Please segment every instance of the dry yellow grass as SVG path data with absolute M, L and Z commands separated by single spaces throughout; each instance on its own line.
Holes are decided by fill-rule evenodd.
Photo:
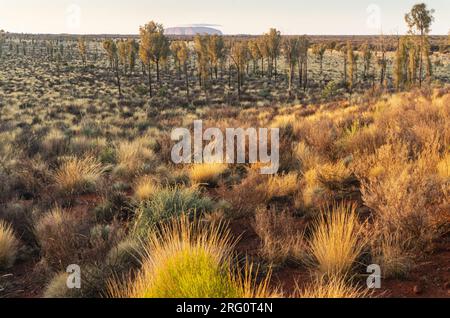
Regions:
M 296 291 L 294 297 L 297 298 L 305 298 L 309 299 L 318 298 L 324 299 L 341 298 L 364 298 L 369 296 L 368 292 L 360 288 L 354 286 L 348 282 L 344 276 L 334 276 L 330 278 L 315 278 L 312 283 L 311 283 L 304 288 L 302 288 L 297 284 Z
M 54 174 L 55 183 L 59 191 L 68 194 L 77 194 L 94 188 L 105 171 L 105 169 L 100 162 L 92 156 L 88 156 L 84 158 L 74 158 L 74 157 L 66 159 Z
M 151 199 L 156 192 L 158 191 L 159 187 L 158 183 L 157 183 L 153 177 L 147 176 L 143 176 L 138 179 L 135 184 L 134 189 L 134 194 L 135 198 L 139 201 L 145 201 Z
M 218 181 L 220 176 L 227 170 L 227 164 L 211 163 L 205 163 L 203 164 L 195 164 L 190 168 L 189 173 L 190 178 L 194 184 L 216 184 Z
M 437 168 L 439 176 L 445 180 L 450 179 L 450 153 L 447 153 L 442 160 L 438 163 Z
M 7 269 L 11 267 L 14 263 L 16 258 L 18 246 L 18 241 L 15 236 L 12 227 L 8 224 L 6 222 L 0 221 L 0 270 Z
M 313 233 L 309 246 L 310 259 L 309 262 L 316 270 L 321 275 L 328 277 L 338 277 L 342 275 L 347 275 L 352 270 L 366 243 L 362 233 L 362 228 L 359 222 L 354 206 L 348 205 L 340 205 L 328 211 L 324 211 L 317 219 L 314 224 Z
M 295 152 L 297 158 L 300 162 L 302 172 L 306 172 L 320 165 L 323 161 L 323 159 L 316 153 L 304 142 L 300 142 L 296 147 Z
M 116 170 L 125 175 L 134 175 L 142 169 L 144 164 L 148 164 L 152 162 L 155 158 L 153 151 L 149 147 L 149 141 L 144 137 L 130 142 L 126 141 L 119 143 L 116 146 L 117 166 Z
M 276 197 L 282 197 L 292 195 L 297 191 L 299 187 L 298 182 L 298 177 L 297 173 L 288 173 L 290 174 L 277 175 L 269 177 L 267 184 L 261 185 L 265 189 L 267 197 L 270 199 Z

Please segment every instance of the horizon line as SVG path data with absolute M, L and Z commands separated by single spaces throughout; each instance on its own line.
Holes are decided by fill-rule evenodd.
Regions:
M 18 35 L 41 35 L 64 36 L 131 36 L 135 37 L 140 35 L 137 33 L 81 33 L 44 33 L 22 32 L 12 32 L 4 30 L 5 34 Z M 300 36 L 304 35 L 313 36 L 355 36 L 359 37 L 366 36 L 405 36 L 409 34 L 389 34 L 385 33 L 367 34 L 341 34 L 309 33 L 300 33 L 298 34 L 280 34 L 283 36 Z M 265 34 L 263 33 L 256 34 L 252 33 L 227 34 L 223 33 L 222 36 L 261 36 Z M 448 36 L 448 34 L 430 34 L 427 36 Z M 184 35 L 168 34 L 168 36 L 195 36 L 193 35 Z M 197 33 L 201 35 L 201 33 Z

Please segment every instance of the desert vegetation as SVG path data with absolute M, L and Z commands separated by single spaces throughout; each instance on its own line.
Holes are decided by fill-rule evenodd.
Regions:
M 223 36 L 167 37 L 161 24 L 151 21 L 140 27 L 138 37 L 106 36 L 32 35 L 0 32 L 0 297 L 116 297 L 121 298 L 274 297 L 327 298 L 448 296 L 450 188 L 450 57 L 448 38 L 429 35 L 434 12 L 423 5 L 417 5 L 405 16 L 410 32 L 404 36 L 342 37 L 286 36 L 274 28 L 260 36 Z M 275 127 L 280 128 L 280 169 L 276 175 L 261 175 L 258 164 L 173 164 L 171 130 L 180 127 L 191 129 L 193 120 L 203 120 L 204 127 Z M 377 264 L 381 267 L 382 289 L 367 290 L 367 266 Z M 67 267 L 74 264 L 81 266 L 81 289 L 67 289 Z

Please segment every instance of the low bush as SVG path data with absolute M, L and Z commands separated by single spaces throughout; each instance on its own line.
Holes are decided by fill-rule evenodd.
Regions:
M 201 214 L 212 211 L 214 204 L 211 199 L 202 195 L 199 190 L 195 188 L 175 187 L 171 188 L 163 188 L 157 191 L 150 200 L 142 202 L 139 206 L 136 212 L 135 230 L 135 234 L 139 235 L 146 234 L 147 231 L 162 221 L 167 220 L 180 215 L 183 213 L 194 214 Z
M 278 265 L 284 263 L 289 260 L 297 262 L 301 262 L 305 255 L 306 249 L 303 232 L 302 233 L 295 229 L 294 225 L 296 221 L 294 217 L 288 212 L 279 212 L 272 210 L 268 210 L 260 208 L 256 212 L 253 227 L 255 231 L 262 241 L 261 249 L 261 253 L 264 258 L 270 262 Z

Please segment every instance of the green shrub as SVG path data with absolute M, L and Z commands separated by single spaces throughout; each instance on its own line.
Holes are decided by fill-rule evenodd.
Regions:
M 141 255 L 141 244 L 133 240 L 129 239 L 121 242 L 116 246 L 111 249 L 107 256 L 106 261 L 107 266 L 111 266 L 116 273 L 125 273 L 132 269 L 140 267 Z
M 200 214 L 212 211 L 214 204 L 210 198 L 202 196 L 199 190 L 195 188 L 174 187 L 172 188 L 164 188 L 157 191 L 150 200 L 141 203 L 137 210 L 137 217 L 135 227 L 135 231 L 137 235 L 145 234 L 148 230 L 162 221 L 181 215 L 183 213 L 191 214 L 196 213 Z

